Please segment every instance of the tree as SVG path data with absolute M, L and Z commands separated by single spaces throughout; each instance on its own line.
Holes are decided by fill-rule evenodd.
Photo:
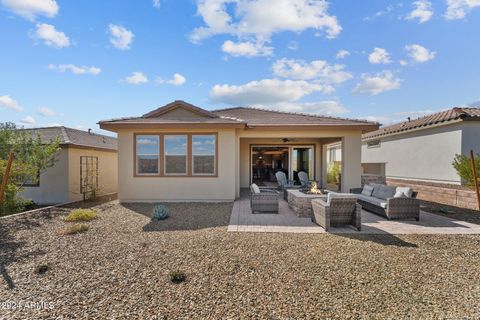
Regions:
M 465 183 L 470 188 L 474 186 L 473 176 L 471 162 L 470 157 L 466 156 L 467 155 L 456 154 L 454 160 L 452 164 L 455 169 L 457 173 Z M 480 172 L 480 156 L 477 154 L 475 158 L 475 165 L 477 169 L 477 172 Z
M 0 181 L 2 181 L 10 150 L 14 152 L 14 159 L 5 192 L 3 204 L 0 208 L 0 215 L 22 211 L 26 207 L 27 201 L 18 195 L 23 191 L 26 182 L 34 183 L 38 181 L 40 174 L 56 163 L 55 155 L 60 149 L 59 145 L 61 141 L 59 137 L 47 143 L 42 143 L 40 135 L 34 135 L 32 131 L 17 128 L 15 124 L 11 123 L 0 123 Z

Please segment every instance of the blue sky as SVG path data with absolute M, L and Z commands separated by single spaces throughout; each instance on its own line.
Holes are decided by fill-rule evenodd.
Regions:
M 59 124 L 78 128 L 99 130 L 96 122 L 103 119 L 140 115 L 169 102 L 180 99 L 208 109 L 245 105 L 281 110 L 376 120 L 386 124 L 456 106 L 466 105 L 479 100 L 480 64 L 480 1 L 455 0 L 441 1 L 379 1 L 261 0 L 138 0 L 124 1 L 0 0 L 0 35 L 3 43 L 0 52 L 0 121 L 11 121 L 27 127 Z

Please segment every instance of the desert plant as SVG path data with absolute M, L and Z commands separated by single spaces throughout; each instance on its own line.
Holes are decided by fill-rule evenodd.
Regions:
M 34 270 L 36 274 L 42 275 L 42 274 L 46 273 L 49 269 L 49 265 L 47 264 L 40 264 L 42 265 L 37 265 Z
M 455 169 L 457 173 L 461 178 L 465 185 L 469 187 L 473 187 L 474 185 L 473 175 L 472 170 L 470 157 L 465 155 L 456 154 L 452 164 Z M 478 153 L 475 158 L 475 165 L 478 173 L 480 173 L 480 156 Z M 480 178 L 479 181 L 480 183 Z
M 327 171 L 327 183 L 337 183 L 339 179 L 339 177 L 341 170 L 340 163 L 336 162 L 332 162 L 328 164 Z
M 95 211 L 91 209 L 76 209 L 71 211 L 69 215 L 65 218 L 65 221 L 70 222 L 85 221 L 89 221 L 94 219 L 98 217 Z
M 153 215 L 152 215 L 154 220 L 162 220 L 167 219 L 169 215 L 168 208 L 165 206 L 161 204 L 156 204 L 154 207 L 153 211 Z
M 23 190 L 25 184 L 38 182 L 41 173 L 56 163 L 55 155 L 60 149 L 60 139 L 58 138 L 47 143 L 41 141 L 39 134 L 35 135 L 30 131 L 18 129 L 14 123 L 0 123 L 0 181 L 2 180 L 10 151 L 14 153 L 14 158 L 8 179 L 4 197 L 3 203 L 0 207 L 0 215 L 5 214 L 9 214 L 23 211 L 29 203 L 20 197 L 20 194 Z
M 180 271 L 171 271 L 169 274 L 171 282 L 176 283 L 180 283 L 185 281 L 186 279 L 186 275 L 184 272 Z
M 68 227 L 67 228 L 64 233 L 64 234 L 69 235 L 77 234 L 78 233 L 82 233 L 88 231 L 89 227 L 88 225 L 84 224 L 75 224 Z

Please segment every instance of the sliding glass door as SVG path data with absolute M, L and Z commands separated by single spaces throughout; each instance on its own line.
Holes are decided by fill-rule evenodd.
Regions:
M 292 179 L 297 180 L 297 176 L 298 172 L 303 171 L 307 173 L 310 180 L 314 180 L 314 165 L 313 148 L 308 146 L 303 146 L 299 147 L 291 147 L 291 170 Z

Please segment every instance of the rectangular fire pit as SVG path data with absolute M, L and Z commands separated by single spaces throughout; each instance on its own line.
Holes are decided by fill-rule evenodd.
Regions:
M 287 189 L 287 199 L 289 206 L 295 213 L 299 217 L 304 217 L 309 218 L 313 217 L 313 211 L 311 203 L 312 199 L 316 199 L 320 198 L 326 200 L 328 195 L 324 194 L 307 194 L 297 189 Z

